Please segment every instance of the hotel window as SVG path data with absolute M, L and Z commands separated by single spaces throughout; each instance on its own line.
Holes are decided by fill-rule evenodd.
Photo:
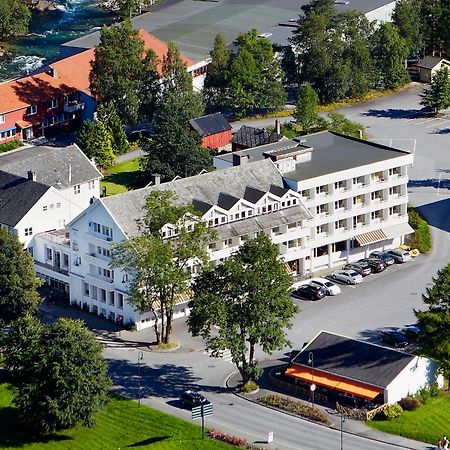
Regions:
M 58 202 L 56 205 L 57 208 L 60 208 L 61 207 L 61 203 Z
M 106 291 L 104 289 L 100 288 L 99 291 L 100 289 L 100 301 L 104 303 L 106 302 Z
M 67 254 L 63 254 L 63 265 L 64 267 L 68 267 L 69 265 L 69 255 Z
M 378 211 L 380 210 L 376 211 L 372 211 L 371 214 L 371 219 L 373 220 L 377 219 L 381 219 L 382 215 L 382 211 Z
M 117 305 L 119 309 L 123 309 L 123 294 L 119 293 L 118 294 L 118 303 Z
M 28 116 L 33 115 L 35 115 L 37 112 L 37 105 L 32 105 L 28 107 L 26 111 Z
M 342 229 L 346 227 L 346 220 L 340 220 L 336 222 L 335 223 L 335 229 Z
M 53 260 L 52 259 L 52 249 L 50 248 L 46 248 L 46 259 L 49 261 Z
M 340 201 L 336 201 L 334 205 L 335 207 L 335 209 L 340 209 L 345 208 L 345 204 L 344 200 L 338 200 Z
M 33 234 L 32 229 L 32 227 L 28 227 L 30 228 L 25 228 L 25 236 L 31 236 Z
M 334 188 L 337 189 L 341 189 L 345 187 L 345 181 L 338 181 L 340 182 L 335 182 L 334 184 Z
M 5 114 L 0 114 L 0 123 L 5 123 Z
M 316 227 L 316 232 L 317 234 L 321 234 L 326 232 L 326 229 L 324 225 L 320 225 Z
M 54 209 L 54 204 L 50 204 L 50 210 Z
M 87 296 L 89 296 L 90 291 L 89 289 L 89 285 L 88 283 L 84 283 L 84 294 Z
M 81 188 L 81 186 L 80 185 L 76 185 L 72 188 L 74 188 L 74 194 L 80 194 Z
M 58 99 L 55 99 L 55 98 L 51 100 L 50 103 L 50 108 L 52 109 L 57 108 L 58 104 Z
M 327 205 L 323 204 L 316 207 L 316 214 L 323 214 L 327 212 L 326 210 L 326 206 Z
M 108 295 L 108 304 L 113 306 L 115 305 L 114 296 L 114 292 L 109 292 Z
M 325 185 L 321 185 L 323 186 L 317 186 L 316 189 L 316 194 L 320 194 L 328 192 L 327 191 L 327 186 Z
M 212 243 L 208 245 L 208 249 L 213 250 L 217 249 L 216 248 L 216 243 Z

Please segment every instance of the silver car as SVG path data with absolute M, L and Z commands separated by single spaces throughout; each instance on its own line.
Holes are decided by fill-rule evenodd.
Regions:
M 392 249 L 394 250 L 389 250 L 387 253 L 398 263 L 402 263 L 413 260 L 409 252 L 404 250 L 398 249 Z
M 364 280 L 363 279 L 362 275 L 352 270 L 336 270 L 332 275 L 333 278 L 342 282 L 349 284 L 356 284 L 360 283 Z

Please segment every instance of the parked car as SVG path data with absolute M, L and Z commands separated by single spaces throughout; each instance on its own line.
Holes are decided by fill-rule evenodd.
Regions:
M 402 263 L 413 260 L 409 252 L 404 250 L 398 249 L 388 250 L 389 255 L 398 263 Z
M 180 396 L 180 402 L 184 405 L 190 406 L 191 408 L 202 405 L 203 404 L 207 404 L 211 403 L 202 395 L 203 394 L 197 393 L 191 390 L 188 390 L 183 392 Z
M 387 329 L 380 331 L 379 336 L 380 340 L 388 344 L 398 348 L 403 348 L 405 347 L 410 343 L 406 337 L 403 333 L 398 330 Z
M 384 271 L 386 267 L 384 263 L 380 260 L 379 259 L 367 258 L 368 259 L 363 259 L 357 262 L 363 262 L 367 263 L 373 273 L 378 273 Z
M 417 325 L 408 325 L 406 326 L 398 329 L 397 331 L 401 332 L 408 340 L 409 341 L 417 341 L 418 337 L 419 334 L 421 330 L 419 326 Z
M 373 251 L 369 256 L 369 258 L 378 259 L 384 263 L 386 267 L 393 265 L 395 262 L 394 258 L 387 252 Z
M 363 279 L 362 275 L 353 270 L 336 270 L 332 275 L 333 278 L 340 281 L 344 282 L 348 284 L 356 284 L 360 283 L 364 280 Z
M 341 293 L 341 291 L 340 287 L 336 285 L 336 284 L 329 280 L 324 278 L 315 278 L 311 280 L 310 280 L 309 284 L 316 285 L 317 285 L 324 288 L 326 292 L 326 295 L 328 295 L 332 296 L 337 295 Z
M 400 244 L 399 249 L 402 250 L 408 251 L 413 258 L 418 256 L 420 255 L 420 251 L 419 250 L 415 248 L 411 248 L 410 246 L 406 245 L 401 245 Z
M 311 300 L 319 300 L 325 297 L 327 291 L 323 287 L 316 285 L 309 284 L 305 284 L 300 286 L 290 294 L 296 298 L 305 298 Z
M 343 268 L 343 270 L 353 270 L 358 273 L 365 277 L 371 274 L 373 272 L 372 271 L 368 264 L 364 262 L 359 262 L 357 263 L 352 263 L 346 264 Z

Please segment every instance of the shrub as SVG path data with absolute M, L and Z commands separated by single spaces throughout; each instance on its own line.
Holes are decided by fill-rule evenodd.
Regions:
M 248 447 L 248 443 L 246 439 L 242 437 L 238 436 L 231 435 L 213 429 L 207 432 L 209 438 L 216 440 L 227 443 L 234 446 L 244 447 Z
M 431 396 L 430 389 L 426 387 L 422 387 L 416 394 L 415 397 L 421 404 L 425 404 L 430 400 Z
M 245 393 L 249 393 L 257 390 L 259 387 L 257 383 L 251 380 L 249 380 L 241 387 L 241 391 Z
M 11 141 L 1 144 L 0 145 L 0 153 L 6 152 L 17 148 L 23 146 L 23 143 L 17 140 L 11 140 Z
M 287 397 L 284 398 L 277 394 L 270 394 L 265 396 L 258 399 L 258 401 L 264 404 L 278 408 L 312 420 L 322 423 L 328 423 L 328 419 L 326 415 L 321 410 L 314 406 L 298 401 L 291 400 Z
M 409 396 L 401 399 L 398 403 L 402 408 L 403 410 L 412 411 L 416 410 L 421 405 L 418 399 L 417 399 L 413 397 Z
M 409 224 L 413 228 L 415 232 L 414 237 L 412 241 L 408 243 L 412 248 L 416 248 L 422 253 L 427 253 L 430 251 L 432 246 L 430 229 L 428 224 L 416 209 L 411 206 L 408 206 Z
M 403 411 L 402 407 L 398 404 L 392 404 L 387 406 L 387 408 L 383 410 L 382 415 L 385 420 L 392 420 L 401 416 L 403 412 Z
M 437 383 L 435 381 L 434 384 L 433 382 L 429 388 L 430 393 L 431 397 L 436 397 L 440 396 L 442 392 Z

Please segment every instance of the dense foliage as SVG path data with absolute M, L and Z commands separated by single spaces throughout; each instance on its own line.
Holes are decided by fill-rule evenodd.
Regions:
M 407 243 L 413 248 L 417 248 L 421 253 L 427 253 L 431 250 L 432 246 L 431 233 L 429 225 L 419 213 L 416 209 L 411 206 L 408 206 L 409 225 L 414 229 L 414 236 L 412 241 Z
M 247 240 L 232 256 L 219 266 L 205 270 L 195 278 L 192 288 L 194 294 L 189 304 L 191 312 L 187 322 L 192 335 L 203 337 L 213 356 L 219 356 L 224 350 L 229 349 L 233 360 L 241 374 L 244 382 L 257 379 L 261 373 L 254 355 L 257 344 L 268 354 L 287 345 L 286 329 L 292 326 L 291 320 L 297 310 L 290 297 L 291 279 L 279 257 L 277 245 L 272 243 L 264 233 L 253 239 Z
M 443 67 L 434 74 L 432 78 L 430 87 L 425 89 L 421 95 L 422 98 L 421 105 L 425 106 L 437 113 L 442 110 L 447 109 L 450 105 L 450 81 L 449 76 L 450 76 L 448 67 Z
M 11 36 L 27 34 L 28 27 L 31 17 L 31 13 L 24 0 L 0 0 L 0 40 Z
M 38 319 L 28 315 L 13 323 L 9 332 L 1 339 L 4 350 L 5 365 L 10 371 L 13 382 L 14 402 L 23 421 L 39 431 L 48 432 L 63 428 L 70 428 L 78 424 L 92 425 L 94 415 L 106 403 L 110 382 L 107 376 L 107 365 L 102 359 L 102 347 L 82 322 L 62 318 L 48 326 L 43 325 Z
M 24 250 L 23 245 L 16 236 L 11 236 L 5 228 L 0 227 L 0 327 L 6 325 L 28 313 L 34 313 L 42 299 L 41 299 L 36 289 L 43 283 L 36 276 L 33 259 L 31 255 L 28 251 Z

